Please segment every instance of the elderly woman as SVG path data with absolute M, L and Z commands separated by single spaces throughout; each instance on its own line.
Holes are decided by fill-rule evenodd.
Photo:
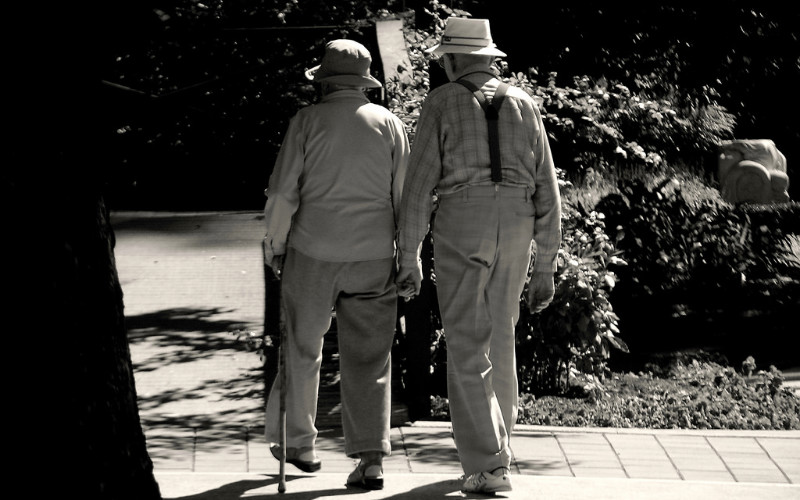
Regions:
M 266 228 L 265 249 L 273 269 L 282 276 L 281 293 L 286 332 L 286 461 L 309 473 L 322 467 L 315 451 L 316 419 L 323 337 L 331 325 L 331 308 L 336 308 L 341 380 L 342 423 L 347 457 L 362 459 L 346 483 L 372 490 L 383 488 L 382 458 L 391 452 L 389 433 L 391 364 L 390 360 L 397 310 L 395 247 L 396 220 L 410 147 L 403 123 L 388 110 L 367 100 L 364 89 L 382 86 L 369 72 L 371 57 L 367 49 L 357 42 L 343 39 L 329 42 L 320 65 L 308 72 L 321 89 L 321 102 L 302 109 L 292 118 L 270 178 L 265 209 Z M 274 456 L 280 457 L 278 393 L 281 389 L 279 378 L 271 389 L 266 410 L 266 436 Z

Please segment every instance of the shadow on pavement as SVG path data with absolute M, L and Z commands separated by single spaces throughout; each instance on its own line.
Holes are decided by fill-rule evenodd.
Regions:
M 125 317 L 131 348 L 136 354 L 133 358 L 136 375 L 140 417 L 147 427 L 165 430 L 177 430 L 189 428 L 210 428 L 251 421 L 254 408 L 264 408 L 264 364 L 246 342 L 237 338 L 236 331 L 241 327 L 240 323 L 214 317 L 229 312 L 219 308 L 172 308 L 151 313 Z M 203 401 L 214 401 L 213 412 Z M 176 413 L 175 404 L 182 404 L 182 411 Z M 164 376 L 168 377 L 165 383 L 160 382 Z
M 363 490 L 349 489 L 339 485 L 329 488 L 310 491 L 301 491 L 291 492 L 292 481 L 296 479 L 303 479 L 303 476 L 287 476 L 287 491 L 281 495 L 277 491 L 278 477 L 273 475 L 262 480 L 240 480 L 200 493 L 185 496 L 168 498 L 171 500 L 237 500 L 245 497 L 254 500 L 269 498 L 278 498 L 290 500 L 313 500 L 323 498 L 330 498 L 342 495 L 352 495 Z M 253 491 L 264 489 L 270 487 L 270 491 Z
M 175 341 L 173 337 L 182 333 L 195 333 L 208 334 L 233 332 L 246 327 L 245 323 L 221 319 L 213 319 L 215 316 L 235 312 L 227 309 L 215 308 L 195 309 L 191 308 L 171 308 L 155 312 L 125 317 L 126 326 L 131 343 L 136 343 L 146 338 L 148 342 L 156 341 L 161 345 L 174 345 Z M 246 349 L 243 343 L 233 342 L 236 336 L 230 335 L 216 339 L 201 335 L 191 346 L 211 354 L 223 344 L 225 348 L 235 348 Z
M 244 497 L 256 500 L 270 498 L 279 498 L 289 500 L 315 500 L 323 498 L 333 498 L 339 496 L 350 496 L 362 494 L 369 495 L 369 491 L 356 488 L 349 488 L 343 485 L 333 485 L 329 488 L 300 491 L 292 491 L 292 481 L 296 479 L 302 480 L 304 476 L 287 476 L 287 491 L 281 494 L 277 492 L 278 476 L 266 476 L 264 480 L 239 480 L 199 493 L 178 497 L 170 497 L 169 500 L 237 500 Z M 450 479 L 422 485 L 403 492 L 381 498 L 387 500 L 412 500 L 446 498 L 451 497 L 455 492 L 460 498 L 473 499 L 486 499 L 486 495 L 460 493 L 461 482 L 455 479 Z M 494 498 L 503 498 L 503 494 L 496 494 Z

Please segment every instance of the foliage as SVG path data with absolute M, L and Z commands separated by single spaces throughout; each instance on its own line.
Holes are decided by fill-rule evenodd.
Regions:
M 372 23 L 381 8 L 391 7 L 393 2 L 358 0 L 329 2 L 318 0 L 268 2 L 249 0 L 235 2 L 178 0 L 131 5 L 127 30 L 129 37 L 109 61 L 105 61 L 103 79 L 117 115 L 110 162 L 117 164 L 106 194 L 116 208 L 168 209 L 235 209 L 263 207 L 263 192 L 288 122 L 298 109 L 317 100 L 315 90 L 303 72 L 321 58 L 326 40 L 348 37 L 363 42 L 374 55 L 378 53 Z M 225 171 L 224 175 L 206 175 L 214 172 Z
M 667 160 L 688 162 L 700 151 L 714 147 L 730 134 L 734 119 L 716 105 L 700 106 L 696 100 L 683 100 L 676 106 L 669 100 L 636 95 L 623 85 L 601 81 L 592 83 L 588 77 L 574 78 L 572 87 L 559 87 L 553 74 L 544 87 L 520 73 L 512 73 L 505 61 L 498 61 L 497 76 L 529 93 L 539 104 L 561 174 L 580 180 L 590 170 L 602 172 L 620 164 L 625 167 L 664 168 Z M 524 384 L 543 392 L 563 391 L 572 370 L 591 374 L 602 381 L 612 346 L 624 352 L 629 349 L 618 336 L 617 317 L 608 297 L 617 279 L 609 267 L 620 263 L 612 241 L 606 234 L 602 216 L 582 209 L 576 212 L 565 205 L 564 236 L 556 279 L 558 284 L 553 304 L 539 316 L 530 318 L 523 300 L 517 334 L 520 356 L 518 361 Z M 413 144 L 414 127 L 431 82 L 424 50 L 435 43 L 443 28 L 443 19 L 452 15 L 470 15 L 432 1 L 430 12 L 434 28 L 430 33 L 417 30 L 410 17 L 405 18 L 404 31 L 412 65 L 411 84 L 396 80 L 387 82 L 388 106 L 405 123 Z M 682 147 L 687 157 L 676 154 Z M 562 189 L 571 185 L 562 179 Z M 675 88 L 671 96 L 678 101 Z
M 618 319 L 609 300 L 609 293 L 616 284 L 616 275 L 608 269 L 610 265 L 624 265 L 604 229 L 603 215 L 595 212 L 587 213 L 580 211 L 566 214 L 562 222 L 563 239 L 558 258 L 558 267 L 555 275 L 556 293 L 551 305 L 539 314 L 529 314 L 527 303 L 527 284 L 520 303 L 520 319 L 517 325 L 517 359 L 521 384 L 525 391 L 539 394 L 567 391 L 570 377 L 573 370 L 593 376 L 599 383 L 606 375 L 606 361 L 610 356 L 612 347 L 625 352 L 629 349 L 624 341 L 619 338 Z
M 599 2 L 576 4 L 561 2 L 539 3 L 536 9 L 537 23 L 532 25 L 526 16 L 498 15 L 499 11 L 516 12 L 512 0 L 496 0 L 490 3 L 473 0 L 458 2 L 476 16 L 491 18 L 494 39 L 509 55 L 509 61 L 516 68 L 531 68 L 540 75 L 559 74 L 559 85 L 568 85 L 574 75 L 587 75 L 596 80 L 601 78 L 622 83 L 634 93 L 667 98 L 672 91 L 701 103 L 718 102 L 737 117 L 736 137 L 773 138 L 788 158 L 796 158 L 800 150 L 800 130 L 782 117 L 800 112 L 800 100 L 788 98 L 800 84 L 800 38 L 798 34 L 800 11 L 789 3 L 730 0 L 722 9 L 718 4 L 698 2 L 619 3 Z M 790 161 L 790 177 L 794 167 Z
M 696 101 L 684 101 L 680 107 L 663 98 L 659 100 L 635 95 L 622 84 L 613 85 L 603 80 L 592 84 L 588 77 L 575 78 L 573 87 L 558 87 L 553 74 L 545 86 L 540 86 L 524 74 L 511 72 L 507 64 L 500 60 L 497 71 L 508 82 L 528 92 L 540 105 L 558 165 L 574 178 L 582 178 L 589 169 L 602 170 L 621 163 L 627 166 L 645 166 L 653 169 L 664 167 L 666 160 L 678 161 L 679 157 L 673 153 L 683 147 L 688 156 L 716 145 L 730 134 L 734 119 L 718 106 L 698 106 Z M 571 369 L 592 374 L 602 380 L 611 345 L 626 352 L 628 348 L 618 336 L 617 318 L 608 296 L 617 279 L 608 266 L 619 263 L 613 243 L 605 233 L 601 215 L 582 211 L 570 213 L 565 206 L 564 238 L 559 257 L 556 296 L 552 305 L 538 317 L 530 318 L 523 300 L 517 334 L 520 354 L 519 364 L 524 383 L 541 391 L 563 391 Z M 389 108 L 405 122 L 413 142 L 414 127 L 430 83 L 424 49 L 434 44 L 442 30 L 444 18 L 451 15 L 468 15 L 432 1 L 430 13 L 434 20 L 432 32 L 420 32 L 407 17 L 404 30 L 412 66 L 412 83 L 388 82 Z M 562 180 L 562 188 L 570 185 Z
M 630 168 L 645 166 L 654 171 L 666 165 L 696 164 L 724 140 L 731 139 L 736 118 L 715 102 L 710 93 L 689 96 L 681 93 L 677 86 L 664 82 L 658 87 L 651 85 L 636 93 L 621 83 L 601 77 L 594 80 L 587 76 L 573 77 L 571 86 L 558 86 L 556 73 L 550 73 L 544 85 L 538 85 L 535 70 L 530 69 L 528 74 L 513 71 L 506 61 L 498 60 L 497 71 L 503 80 L 524 90 L 539 103 L 557 164 L 571 180 L 581 180 L 588 169 L 604 170 L 620 164 Z M 424 49 L 433 45 L 441 33 L 445 18 L 452 15 L 469 16 L 468 12 L 453 10 L 434 1 L 431 5 L 434 31 L 419 31 L 412 23 L 413 19 L 406 17 L 405 34 L 413 69 L 413 84 L 403 84 L 396 80 L 387 83 L 387 91 L 391 97 L 388 107 L 405 122 L 412 139 L 417 117 L 430 83 Z
M 723 140 L 732 138 L 738 119 L 718 103 L 719 92 L 711 85 L 687 88 L 678 75 L 684 75 L 686 53 L 676 44 L 668 44 L 662 53 L 636 52 L 625 57 L 610 53 L 607 58 L 627 73 L 573 77 L 564 86 L 556 71 L 549 72 L 545 84 L 539 85 L 535 68 L 515 73 L 508 61 L 497 61 L 497 75 L 529 93 L 539 104 L 562 178 L 564 198 L 564 243 L 559 254 L 558 287 L 553 305 L 539 316 L 529 317 L 523 298 L 518 335 L 522 383 L 541 392 L 566 391 L 571 377 L 587 373 L 600 388 L 613 346 L 626 353 L 627 345 L 617 336 L 621 327 L 624 337 L 650 334 L 647 321 L 631 322 L 629 314 L 646 298 L 648 307 L 660 303 L 667 317 L 718 311 L 733 291 L 742 290 L 742 278 L 757 269 L 756 263 L 778 266 L 754 251 L 747 238 L 747 215 L 731 210 L 716 198 L 687 201 L 669 179 L 688 174 Z M 404 20 L 404 30 L 411 66 L 411 81 L 386 81 L 387 107 L 403 120 L 412 143 L 419 112 L 432 82 L 425 50 L 439 39 L 446 16 L 471 14 L 433 1 L 428 5 L 433 29 L 419 29 L 411 13 L 374 9 L 366 19 L 398 17 Z M 593 210 L 583 209 L 594 204 L 570 205 L 569 185 L 586 186 L 590 180 L 611 175 L 666 179 L 654 188 L 632 181 L 615 189 Z M 309 53 L 301 44 L 289 43 L 283 56 L 295 65 L 278 76 L 285 81 L 300 71 Z M 280 7 L 281 24 L 315 18 L 312 10 L 297 2 Z M 440 329 L 432 336 L 432 371 L 441 372 L 446 344 Z M 348 22 L 357 11 L 353 2 L 333 16 L 337 22 Z M 643 67 L 666 59 L 667 64 L 640 71 L 630 71 L 632 60 Z M 285 104 L 303 102 L 298 90 Z M 791 257 L 781 260 L 784 270 L 793 269 Z M 273 11 L 273 6 L 266 6 L 255 18 Z M 631 265 L 622 268 L 619 251 Z M 256 100 L 250 98 L 241 109 L 249 109 Z M 359 33 L 356 24 L 347 36 Z M 612 79 L 625 76 L 630 82 Z M 720 299 L 705 300 L 709 294 Z
M 593 81 L 587 76 L 574 77 L 572 87 L 557 87 L 555 74 L 550 74 L 546 85 L 540 86 L 524 74 L 508 72 L 507 81 L 523 89 L 541 102 L 545 124 L 551 139 L 555 159 L 572 180 L 581 180 L 589 168 L 601 171 L 620 165 L 630 168 L 645 167 L 654 173 L 662 170 L 668 165 L 695 165 L 725 140 L 731 138 L 736 119 L 721 106 L 682 95 L 673 87 L 661 95 L 645 92 L 635 93 L 623 84 L 610 82 L 603 78 Z
M 432 24 L 423 26 L 422 9 L 417 8 L 417 26 L 406 32 L 419 84 L 407 89 L 389 106 L 404 112 L 409 131 L 413 136 L 414 116 L 430 82 L 420 50 L 440 31 L 442 19 L 452 14 L 491 18 L 494 38 L 509 54 L 505 77 L 526 80 L 545 105 L 559 164 L 572 176 L 624 162 L 654 166 L 658 158 L 668 163 L 695 163 L 719 137 L 729 137 L 732 117 L 722 106 L 735 113 L 737 136 L 772 137 L 790 159 L 798 143 L 798 130 L 782 117 L 793 114 L 798 101 L 790 99 L 799 77 L 797 11 L 788 4 L 750 4 L 737 0 L 723 10 L 712 4 L 599 4 L 579 7 L 556 3 L 537 5 L 537 15 L 546 20 L 531 29 L 525 16 L 501 15 L 519 10 L 510 2 L 465 0 L 443 4 L 429 2 Z M 133 208 L 259 208 L 263 203 L 263 188 L 287 122 L 297 109 L 315 99 L 314 89 L 303 80 L 303 71 L 320 56 L 325 39 L 340 37 L 356 38 L 378 55 L 372 23 L 393 11 L 413 22 L 411 11 L 399 12 L 407 4 L 395 1 L 349 0 L 236 1 L 155 0 L 126 4 L 122 22 L 108 23 L 107 31 L 114 32 L 118 50 L 101 63 L 110 108 L 116 112 L 108 159 L 114 166 L 108 194 L 112 203 Z M 225 176 L 196 175 L 198 171 L 211 171 L 225 165 Z M 542 86 L 535 82 L 539 74 L 546 75 Z
M 629 264 L 626 274 L 631 284 L 626 291 L 634 296 L 647 295 L 676 288 L 687 281 L 693 269 L 699 266 L 724 264 L 723 272 L 728 271 L 720 286 L 738 281 L 748 249 L 740 242 L 741 228 L 734 219 L 724 217 L 721 211 L 722 203 L 715 200 L 703 200 L 693 203 L 686 199 L 673 179 L 666 177 L 650 187 L 644 179 L 632 179 L 620 182 L 619 191 L 602 199 L 594 208 L 606 216 L 609 224 L 616 228 L 617 247 L 623 251 Z
M 682 360 L 675 358 L 667 365 L 655 366 L 653 370 L 639 373 L 613 373 L 599 390 L 596 385 L 582 388 L 580 378 L 576 376 L 573 392 L 567 395 L 549 395 L 538 397 L 528 393 L 521 394 L 519 409 L 518 423 L 537 425 L 582 427 L 604 427 L 670 429 L 800 430 L 800 398 L 789 388 L 783 387 L 783 374 L 773 366 L 750 374 L 741 372 L 707 359 L 694 355 Z M 448 419 L 447 399 L 435 398 L 433 418 Z
M 798 252 L 797 244 L 800 237 L 800 203 L 792 202 L 774 205 L 764 205 L 746 204 L 736 207 L 736 212 L 745 218 L 747 222 L 748 235 L 753 244 L 756 261 L 750 271 L 758 277 L 765 278 L 780 276 L 797 279 L 800 271 L 800 252 Z
M 785 314 L 796 305 L 800 262 L 792 249 L 790 235 L 797 230 L 798 213 L 796 203 L 755 209 L 747 206 L 734 207 L 716 198 L 690 199 L 673 178 L 667 177 L 651 185 L 643 180 L 629 179 L 620 182 L 618 192 L 606 196 L 597 203 L 595 210 L 604 214 L 609 225 L 616 228 L 615 243 L 628 265 L 614 270 L 620 275 L 620 285 L 611 296 L 627 338 L 638 350 L 671 347 L 670 342 L 694 338 L 694 342 L 709 341 L 710 325 L 715 325 L 716 336 L 729 335 L 746 324 L 735 320 L 744 316 Z

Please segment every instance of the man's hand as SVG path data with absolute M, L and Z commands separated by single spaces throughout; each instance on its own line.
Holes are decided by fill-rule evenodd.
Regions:
M 555 293 L 554 278 L 553 273 L 543 272 L 534 272 L 531 278 L 529 285 L 528 302 L 529 308 L 532 313 L 537 313 L 542 311 L 551 303 Z
M 402 297 L 407 301 L 419 294 L 421 288 L 422 272 L 420 263 L 416 266 L 407 266 L 401 265 L 395 280 L 395 282 L 398 288 L 398 295 Z

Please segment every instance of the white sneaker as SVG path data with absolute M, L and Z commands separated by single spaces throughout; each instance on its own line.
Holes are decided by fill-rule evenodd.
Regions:
M 492 493 L 512 490 L 510 475 L 505 467 L 501 467 L 490 472 L 481 472 L 470 475 L 466 478 L 462 487 L 462 492 L 467 493 Z

